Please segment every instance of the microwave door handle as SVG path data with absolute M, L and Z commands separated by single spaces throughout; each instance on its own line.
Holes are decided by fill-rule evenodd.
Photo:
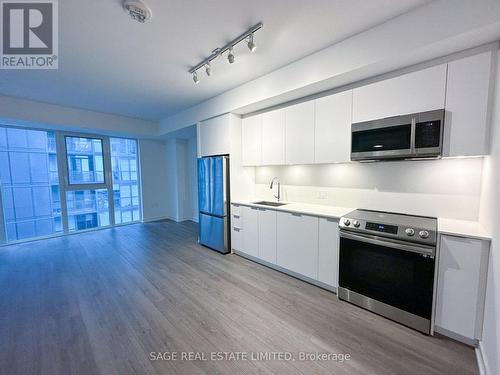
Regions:
M 411 125 L 410 144 L 410 152 L 411 154 L 415 154 L 416 150 L 415 146 L 416 132 L 416 117 L 412 117 L 411 120 Z
M 435 253 L 434 247 L 429 247 L 422 245 L 417 245 L 409 244 L 398 242 L 394 242 L 386 239 L 382 240 L 374 236 L 370 236 L 340 232 L 340 237 L 353 240 L 376 245 L 393 248 L 396 249 L 415 253 L 422 254 L 432 257 L 434 257 Z

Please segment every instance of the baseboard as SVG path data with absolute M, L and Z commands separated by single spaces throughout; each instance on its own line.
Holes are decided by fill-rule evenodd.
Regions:
M 159 221 L 164 220 L 170 219 L 168 220 L 174 220 L 171 217 L 167 216 L 160 216 L 162 217 L 158 217 L 143 219 L 142 221 L 143 223 Z
M 476 357 L 480 375 L 492 375 L 488 365 L 487 358 L 485 357 L 483 344 L 481 340 L 475 350 Z
M 300 274 L 277 265 L 263 260 L 259 258 L 253 256 L 233 249 L 233 253 L 237 255 L 267 267 L 288 275 L 324 289 L 337 294 L 337 288 L 333 286 L 323 283 L 319 281 Z
M 472 347 L 477 348 L 479 343 L 480 342 L 476 339 L 471 339 L 438 326 L 434 326 L 434 332 L 452 339 Z

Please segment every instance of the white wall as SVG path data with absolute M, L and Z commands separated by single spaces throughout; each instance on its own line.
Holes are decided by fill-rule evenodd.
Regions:
M 283 199 L 289 201 L 401 212 L 432 216 L 469 220 L 478 220 L 481 189 L 482 158 L 471 158 L 467 159 L 448 159 L 429 161 L 417 161 L 312 165 L 302 165 L 275 167 L 256 167 L 256 198 L 273 199 L 273 193 L 269 188 L 269 182 L 275 175 L 281 179 Z
M 23 99 L 4 96 L 0 96 L 0 123 L 8 125 L 26 126 L 38 128 L 87 132 L 91 132 L 108 135 L 117 135 L 133 137 L 154 137 L 158 135 L 158 123 L 139 119 L 116 115 L 44 103 Z
M 497 74 L 493 112 L 491 146 L 491 155 L 485 159 L 483 175 L 483 188 L 481 200 L 480 223 L 492 233 L 492 240 L 490 252 L 484 321 L 483 330 L 483 339 L 480 345 L 483 356 L 489 369 L 488 374 L 500 374 L 500 339 L 499 335 L 500 329 L 500 80 Z M 497 72 L 500 72 L 500 63 L 497 63 Z
M 166 147 L 163 141 L 148 140 L 143 139 L 139 140 L 140 156 L 140 163 L 142 187 L 143 207 L 143 220 L 148 221 L 166 218 L 169 214 L 169 210 L 167 197 L 168 185 L 167 170 L 165 167 L 165 161 Z
M 191 220 L 198 221 L 197 186 L 197 141 L 195 136 L 187 139 L 173 137 L 166 140 L 165 159 L 167 186 L 166 192 L 167 208 L 167 214 L 168 218 L 177 221 Z

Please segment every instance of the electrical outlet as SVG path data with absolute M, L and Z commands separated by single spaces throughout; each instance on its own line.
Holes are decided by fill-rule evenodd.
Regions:
M 324 191 L 318 191 L 316 197 L 318 198 L 316 199 L 320 199 L 322 200 L 327 199 L 327 193 Z

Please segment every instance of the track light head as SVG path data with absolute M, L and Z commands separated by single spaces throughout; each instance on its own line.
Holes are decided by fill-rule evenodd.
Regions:
M 251 33 L 248 38 L 248 40 L 247 45 L 251 53 L 255 52 L 256 48 L 257 48 L 254 42 L 253 37 L 254 35 L 255 34 Z
M 211 69 L 211 64 L 208 62 L 209 63 L 205 64 L 205 71 L 207 75 L 207 76 L 211 76 L 212 72 Z
M 235 59 L 234 52 L 233 54 L 233 49 L 232 46 L 229 50 L 228 57 L 227 56 L 228 61 L 230 64 L 234 63 Z
M 193 80 L 195 84 L 198 84 L 200 80 L 199 79 L 196 71 L 194 72 L 193 73 Z

